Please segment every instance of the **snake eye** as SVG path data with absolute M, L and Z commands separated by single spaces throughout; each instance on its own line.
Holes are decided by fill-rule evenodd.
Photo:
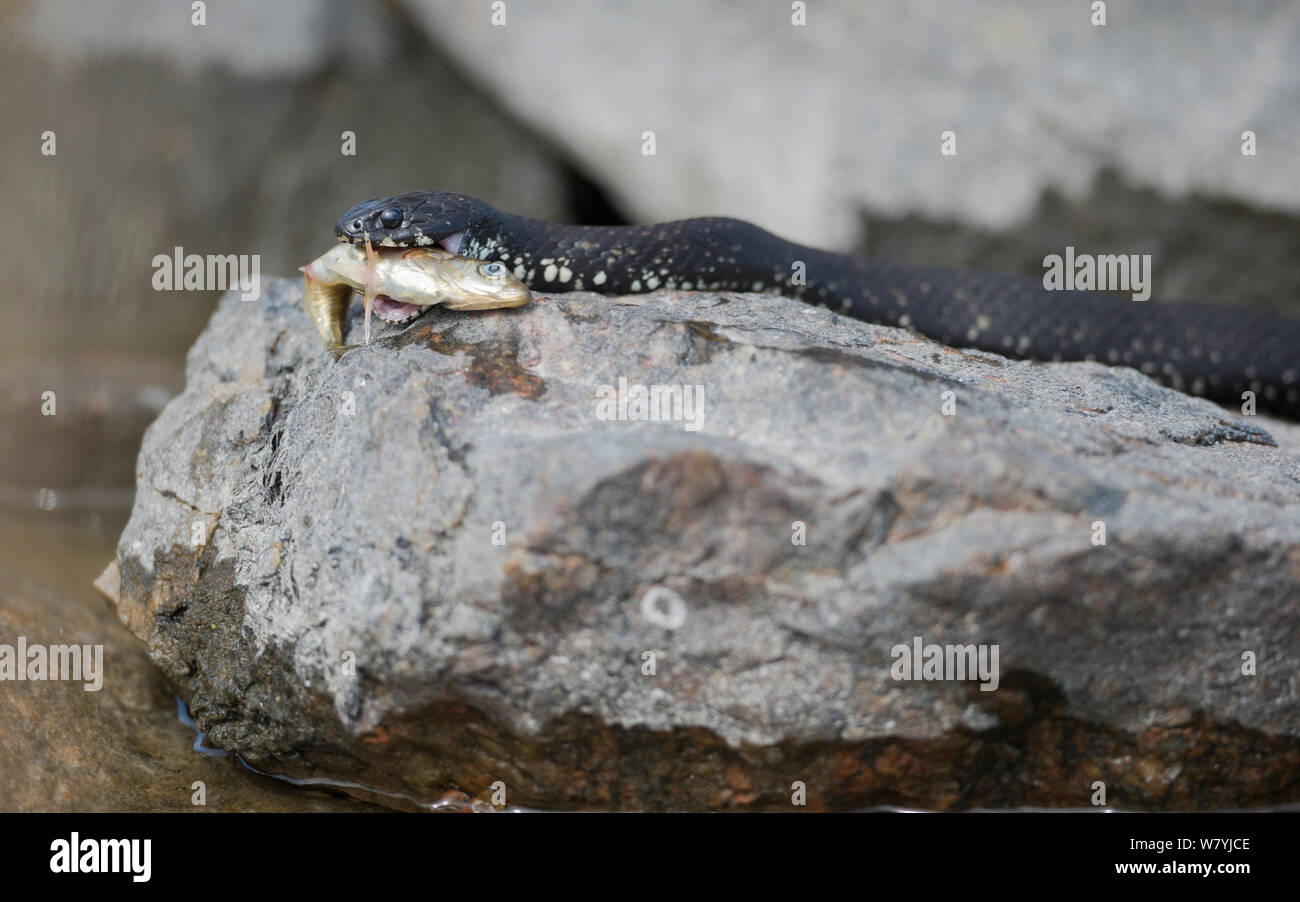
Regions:
M 383 210 L 380 214 L 380 221 L 383 226 L 390 229 L 399 226 L 403 219 L 403 215 L 401 209 L 394 207 L 390 207 Z
M 479 265 L 478 270 L 483 276 L 494 279 L 500 279 L 505 278 L 508 273 L 507 267 L 501 263 L 497 262 L 487 262 Z

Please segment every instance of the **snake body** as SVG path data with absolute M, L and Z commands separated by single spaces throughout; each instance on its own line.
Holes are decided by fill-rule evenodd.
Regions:
M 1176 389 L 1240 406 L 1244 392 L 1254 392 L 1259 408 L 1300 420 L 1300 322 L 1276 315 L 1208 305 L 1141 302 L 1103 292 L 1046 289 L 1040 279 L 879 261 L 794 244 L 740 219 L 700 218 L 648 225 L 586 226 L 557 224 L 504 213 L 473 197 L 431 190 L 364 202 L 352 207 L 335 225 L 339 240 L 361 244 L 367 237 L 382 246 L 438 245 L 461 256 L 502 262 L 531 289 L 544 292 L 586 290 L 609 294 L 629 294 L 661 289 L 776 292 L 868 322 L 911 328 L 944 344 L 1045 361 L 1090 361 L 1133 367 Z

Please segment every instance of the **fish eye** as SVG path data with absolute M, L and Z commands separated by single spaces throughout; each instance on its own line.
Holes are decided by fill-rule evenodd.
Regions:
M 508 272 L 507 267 L 503 264 L 499 262 L 487 262 L 479 265 L 478 269 L 481 275 L 494 279 L 500 279 L 505 278 Z
M 403 219 L 403 215 L 401 209 L 394 207 L 387 207 L 380 214 L 380 221 L 383 226 L 390 229 L 399 226 Z

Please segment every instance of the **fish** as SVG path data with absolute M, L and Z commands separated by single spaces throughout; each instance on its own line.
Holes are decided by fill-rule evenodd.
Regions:
M 503 263 L 461 257 L 437 247 L 393 248 L 373 248 L 367 238 L 364 246 L 340 243 L 304 267 L 303 306 L 327 349 L 336 355 L 355 346 L 344 345 L 342 333 L 353 291 L 363 292 L 365 311 L 365 343 L 369 343 L 371 309 L 387 323 L 401 324 L 416 318 L 428 307 L 442 305 L 450 309 L 470 311 L 521 307 L 531 301 L 531 292 Z

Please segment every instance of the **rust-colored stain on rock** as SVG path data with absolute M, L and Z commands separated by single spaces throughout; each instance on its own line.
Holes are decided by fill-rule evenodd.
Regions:
M 512 393 L 530 400 L 537 400 L 546 393 L 545 381 L 529 371 L 518 360 L 518 343 L 516 339 L 475 342 L 464 342 L 453 337 L 449 331 L 436 331 L 431 325 L 411 332 L 407 343 L 421 342 L 438 353 L 450 356 L 463 353 L 469 355 L 471 362 L 464 375 L 470 383 L 486 389 L 493 395 Z

